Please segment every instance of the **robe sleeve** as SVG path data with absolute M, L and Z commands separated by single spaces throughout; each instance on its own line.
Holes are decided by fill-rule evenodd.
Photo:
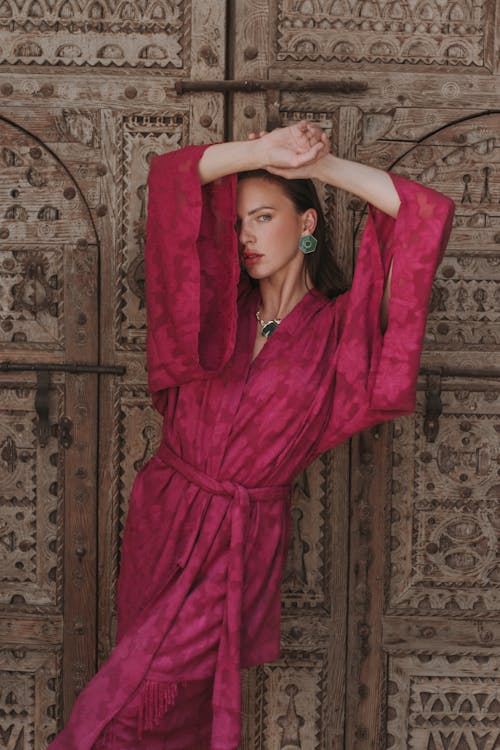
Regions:
M 360 431 L 380 422 L 415 412 L 416 388 L 430 295 L 435 272 L 443 256 L 451 230 L 454 208 L 451 199 L 429 188 L 396 175 L 390 174 L 401 201 L 396 220 L 371 206 L 361 242 L 351 290 L 334 301 L 333 347 L 335 352 L 331 367 L 331 390 L 325 428 L 320 437 L 318 452 L 329 449 Z M 392 260 L 392 271 L 388 323 L 384 335 L 380 327 L 379 316 L 385 283 Z
M 236 175 L 229 175 L 202 186 L 198 174 L 198 163 L 207 146 L 190 146 L 153 158 L 148 183 L 148 209 L 145 254 L 148 383 L 154 405 L 162 412 L 162 391 L 173 386 L 210 376 L 220 371 L 228 361 L 234 349 L 237 315 L 237 300 L 239 269 L 236 234 L 234 230 Z

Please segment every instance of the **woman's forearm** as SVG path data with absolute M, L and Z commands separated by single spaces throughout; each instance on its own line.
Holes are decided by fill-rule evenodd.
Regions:
M 198 169 L 201 183 L 206 183 L 231 173 L 257 169 L 291 168 L 296 169 L 314 163 L 329 152 L 329 140 L 320 128 L 304 120 L 286 128 L 278 128 L 259 137 L 252 133 L 249 140 L 215 144 L 206 149 L 199 163 Z
M 198 171 L 202 185 L 229 174 L 237 172 L 261 168 L 263 164 L 261 149 L 259 141 L 234 141 L 211 145 L 205 150 L 198 164 Z
M 388 173 L 382 170 L 359 163 L 338 158 L 330 154 L 317 162 L 314 166 L 314 176 L 326 183 L 354 194 L 394 218 L 397 216 L 400 204 L 399 196 Z

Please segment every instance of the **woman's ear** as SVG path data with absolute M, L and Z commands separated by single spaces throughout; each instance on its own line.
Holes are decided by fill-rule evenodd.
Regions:
M 313 234 L 315 229 L 317 225 L 317 213 L 315 209 L 311 208 L 304 212 L 303 217 L 303 235 Z

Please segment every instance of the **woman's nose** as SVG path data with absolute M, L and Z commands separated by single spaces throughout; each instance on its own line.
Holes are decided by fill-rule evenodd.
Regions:
M 247 225 L 244 225 L 242 222 L 240 229 L 239 236 L 239 240 L 242 245 L 246 245 L 250 242 L 254 241 L 254 237 L 249 230 Z

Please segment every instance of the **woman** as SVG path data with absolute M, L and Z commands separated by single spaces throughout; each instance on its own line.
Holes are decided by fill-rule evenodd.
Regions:
M 139 473 L 134 484 L 123 545 L 118 597 L 119 624 L 116 649 L 77 700 L 68 726 L 51 745 L 52 750 L 160 750 L 234 750 L 240 744 L 240 669 L 279 657 L 280 586 L 289 529 L 289 492 L 292 479 L 318 456 L 360 430 L 414 410 L 416 381 L 432 279 L 449 236 L 454 204 L 446 197 L 402 178 L 330 155 L 328 137 L 314 124 L 303 122 L 240 142 L 188 147 L 154 159 L 150 172 L 147 243 L 148 378 L 154 404 L 164 416 L 163 438 L 158 452 Z M 315 178 L 357 195 L 371 204 L 351 291 L 339 295 L 335 267 L 329 255 L 319 203 L 305 178 Z

